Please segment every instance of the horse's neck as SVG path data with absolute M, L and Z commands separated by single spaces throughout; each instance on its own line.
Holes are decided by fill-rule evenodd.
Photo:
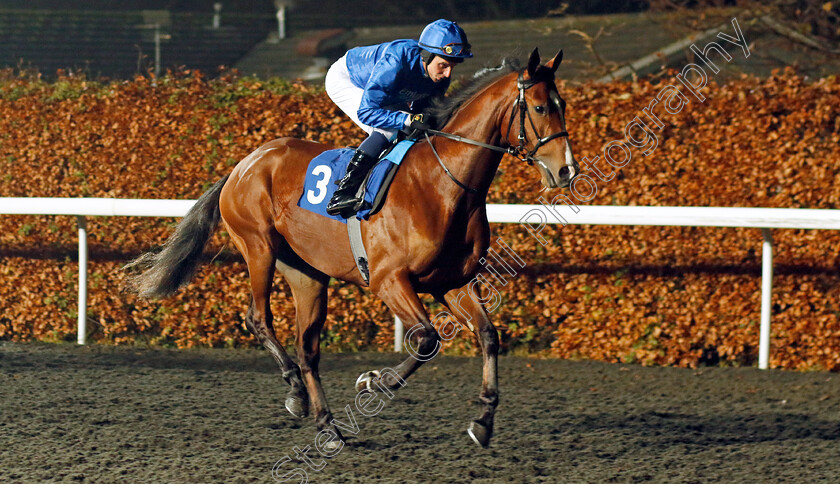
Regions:
M 455 114 L 442 131 L 458 135 L 464 138 L 498 146 L 501 137 L 502 105 L 502 96 L 485 91 L 484 94 L 470 100 Z M 479 191 L 480 203 L 484 204 L 484 199 L 501 161 L 502 154 L 486 148 L 459 142 L 447 140 L 445 150 L 456 155 L 446 158 L 442 158 L 455 178 L 465 185 Z M 450 180 L 448 183 L 457 190 L 467 193 Z

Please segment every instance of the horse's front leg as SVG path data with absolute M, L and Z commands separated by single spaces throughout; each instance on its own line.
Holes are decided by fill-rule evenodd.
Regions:
M 498 362 L 499 340 L 498 332 L 490 320 L 485 308 L 471 296 L 464 295 L 471 294 L 468 285 L 458 289 L 447 292 L 444 297 L 446 303 L 450 310 L 454 307 L 460 309 L 451 313 L 461 322 L 467 319 L 478 339 L 482 350 L 483 362 L 483 370 L 482 387 L 479 398 L 483 406 L 483 413 L 478 419 L 473 421 L 468 428 L 468 433 L 473 440 L 483 447 L 487 447 L 492 436 L 495 412 L 499 401 L 498 388 Z
M 378 388 L 390 394 L 390 390 L 396 389 L 405 385 L 405 380 L 427 361 L 436 355 L 440 347 L 440 339 L 435 329 L 429 320 L 427 313 L 420 299 L 415 291 L 406 274 L 400 272 L 376 284 L 376 292 L 396 316 L 400 318 L 407 327 L 407 345 L 410 345 L 409 357 L 392 369 L 383 372 L 373 371 L 362 374 L 356 382 L 356 391 L 374 391 Z

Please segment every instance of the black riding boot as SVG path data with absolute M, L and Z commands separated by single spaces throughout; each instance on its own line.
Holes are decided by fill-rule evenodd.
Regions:
M 355 207 L 359 200 L 356 196 L 358 190 L 370 170 L 377 160 L 372 156 L 360 150 L 357 150 L 348 165 L 346 173 L 339 183 L 339 186 L 327 206 L 326 210 L 329 215 L 340 215 L 344 218 L 348 218 L 355 213 Z

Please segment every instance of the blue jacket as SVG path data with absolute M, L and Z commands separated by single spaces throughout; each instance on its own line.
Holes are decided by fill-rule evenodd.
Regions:
M 365 90 L 357 114 L 360 121 L 366 125 L 376 128 L 387 129 L 398 129 L 404 127 L 409 116 L 397 110 L 409 110 L 409 103 L 428 97 L 444 94 L 449 86 L 449 78 L 436 83 L 429 78 L 422 64 L 421 52 L 416 40 L 402 39 L 376 45 L 353 48 L 346 53 L 346 63 L 353 84 Z

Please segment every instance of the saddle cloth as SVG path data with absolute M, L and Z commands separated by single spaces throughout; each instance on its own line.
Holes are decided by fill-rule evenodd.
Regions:
M 315 213 L 347 224 L 347 220 L 339 216 L 333 216 L 326 213 L 326 207 L 337 188 L 336 182 L 344 175 L 347 166 L 355 150 L 347 148 L 326 151 L 311 160 L 308 166 L 303 192 L 298 202 L 298 206 Z M 371 171 L 363 184 L 365 191 L 364 199 L 366 205 L 355 215 L 358 220 L 366 220 L 380 208 L 383 202 L 389 186 L 398 167 L 407 152 L 414 144 L 414 140 L 403 140 L 398 143 L 383 157 L 377 163 Z

